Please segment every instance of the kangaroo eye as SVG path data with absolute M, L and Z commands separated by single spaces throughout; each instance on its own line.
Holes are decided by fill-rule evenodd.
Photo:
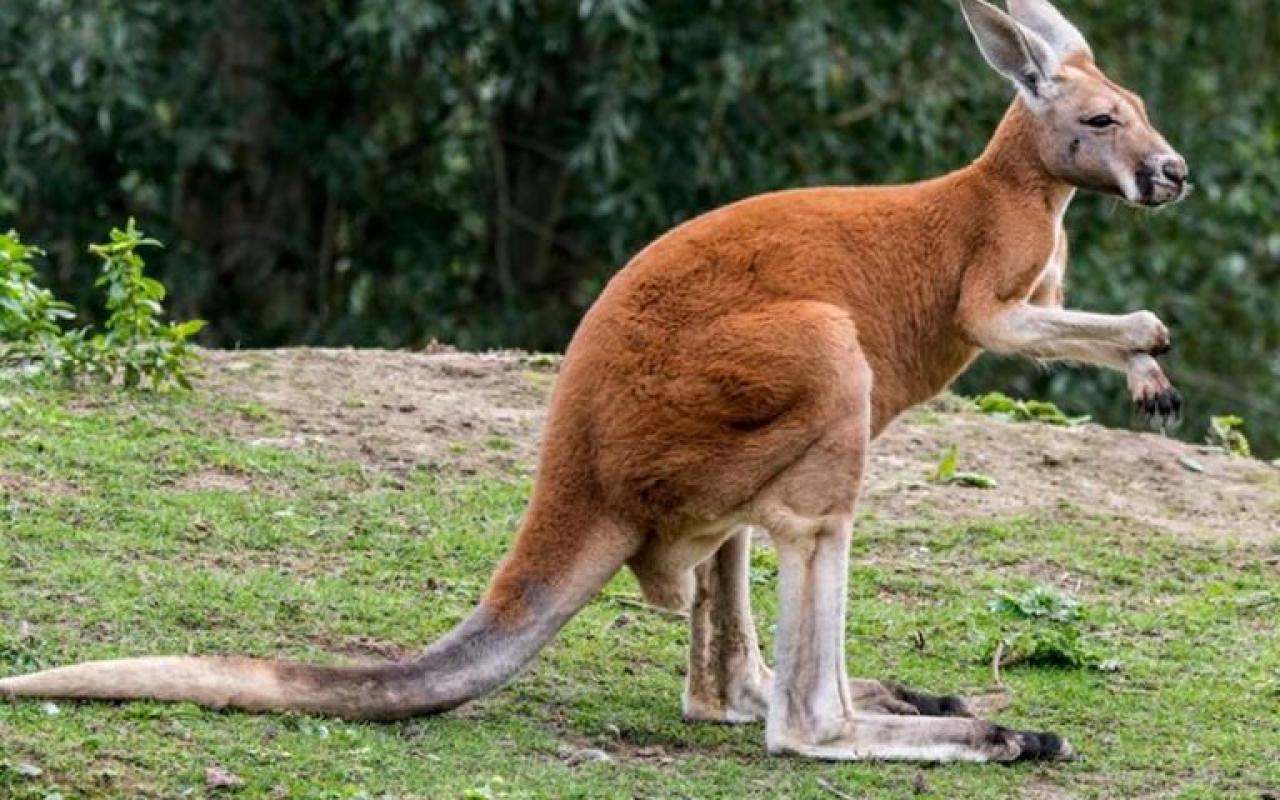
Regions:
M 1104 129 L 1118 124 L 1117 120 L 1109 114 L 1101 114 L 1090 118 L 1082 120 L 1083 124 L 1098 129 Z

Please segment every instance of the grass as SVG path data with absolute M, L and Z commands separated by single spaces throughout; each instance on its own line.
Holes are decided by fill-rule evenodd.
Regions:
M 0 796 L 8 798 L 204 796 L 231 792 L 206 788 L 205 769 L 217 765 L 244 780 L 239 796 L 307 798 L 836 797 L 906 798 L 924 795 L 941 798 L 1102 797 L 1256 798 L 1280 787 L 1280 568 L 1267 547 L 1184 542 L 1142 525 L 1063 508 L 1047 516 L 978 521 L 864 518 L 856 540 L 848 633 L 850 663 L 858 672 L 940 690 L 980 689 L 989 683 L 988 648 L 1007 622 L 986 606 L 994 594 L 1048 582 L 1074 591 L 1083 606 L 1086 637 L 1120 672 L 1013 667 L 1003 674 L 1015 697 L 1002 722 L 1063 731 L 1084 755 L 1065 765 L 919 767 L 901 764 L 823 764 L 764 757 L 762 728 L 690 726 L 679 719 L 686 632 L 682 621 L 633 607 L 638 588 L 620 575 L 512 685 L 451 715 L 397 724 L 357 724 L 295 716 L 211 712 L 190 705 L 0 703 Z M 149 397 L 0 386 L 0 674 L 86 659 L 152 653 L 237 652 L 317 660 L 411 651 L 444 632 L 467 612 L 511 537 L 528 495 L 527 483 L 493 477 L 461 479 L 419 471 L 403 477 L 227 438 L 220 420 L 266 412 L 199 397 Z M 775 613 L 773 553 L 755 550 L 754 597 L 766 643 Z M 566 752 L 602 747 L 613 761 L 575 763 Z

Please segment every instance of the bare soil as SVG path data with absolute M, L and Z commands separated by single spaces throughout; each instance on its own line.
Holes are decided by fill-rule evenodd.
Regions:
M 1068 505 L 1080 512 L 1162 529 L 1179 536 L 1235 540 L 1257 544 L 1280 543 L 1280 468 L 1147 433 L 1085 425 L 1071 428 L 1005 421 L 966 410 L 964 403 L 946 399 L 900 418 L 875 444 L 862 508 L 884 519 L 974 519 L 1041 514 Z M 455 475 L 498 474 L 515 476 L 533 474 L 548 399 L 555 380 L 556 358 L 515 352 L 463 353 L 443 348 L 439 352 L 417 353 L 367 350 L 293 349 L 262 351 L 207 351 L 201 389 L 228 399 L 236 410 L 224 418 L 231 431 L 260 446 L 298 448 L 350 459 L 394 474 L 421 468 Z M 962 470 L 988 474 L 1000 483 L 993 491 L 927 482 L 943 450 L 957 446 Z M 234 477 L 217 475 L 209 480 L 234 483 Z

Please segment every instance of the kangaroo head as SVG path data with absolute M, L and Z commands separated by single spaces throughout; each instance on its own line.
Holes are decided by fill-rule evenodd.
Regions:
M 1009 14 L 982 0 L 960 0 L 961 8 L 985 58 L 1000 73 L 1012 80 L 1035 120 L 1035 135 L 1040 160 L 1052 176 L 1078 187 L 1119 196 L 1133 204 L 1157 207 L 1183 199 L 1190 190 L 1187 164 L 1154 127 L 1139 96 L 1109 80 L 1095 64 L 1092 52 L 1082 33 L 1046 0 L 1008 0 Z

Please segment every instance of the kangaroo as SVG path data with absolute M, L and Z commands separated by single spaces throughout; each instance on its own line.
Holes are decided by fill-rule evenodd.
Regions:
M 257 711 L 289 710 L 355 719 L 390 720 L 447 711 L 507 682 L 624 564 L 634 572 L 649 603 L 690 610 L 691 628 L 683 711 L 688 720 L 731 724 L 764 722 L 767 752 L 820 758 L 997 761 L 1068 758 L 1074 751 L 1054 733 L 1012 730 L 973 716 L 963 698 L 924 694 L 887 681 L 848 677 L 844 642 L 848 556 L 856 504 L 870 444 L 899 413 L 943 390 L 982 350 L 1099 365 L 1126 372 L 1133 401 L 1153 414 L 1174 414 L 1181 401 L 1155 359 L 1170 347 L 1169 331 L 1150 311 L 1111 316 L 1062 309 L 1067 247 L 1062 215 L 1079 187 L 1151 208 L 1177 202 L 1190 191 L 1186 163 L 1153 127 L 1140 99 L 1102 74 L 1083 35 L 1046 0 L 1009 0 L 1009 13 L 980 0 L 958 1 L 983 56 L 1017 91 L 986 150 L 972 164 L 939 178 L 902 186 L 811 188 L 755 196 L 688 221 L 648 245 L 611 280 L 572 338 L 551 403 L 535 489 L 512 548 L 472 615 L 410 662 L 360 666 L 319 666 L 235 657 L 152 657 L 86 663 L 0 680 L 0 695 L 185 701 Z M 747 591 L 751 532 L 764 531 L 778 552 L 780 609 L 772 671 L 760 653 Z

